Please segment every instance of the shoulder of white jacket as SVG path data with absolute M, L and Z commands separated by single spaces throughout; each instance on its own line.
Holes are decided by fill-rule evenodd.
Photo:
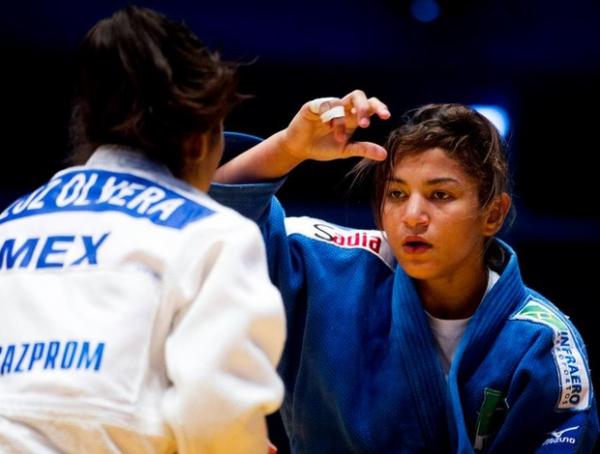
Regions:
M 221 204 L 208 196 L 203 195 L 195 201 L 212 212 L 211 216 L 204 223 L 201 218 L 190 224 L 190 228 L 198 227 L 201 231 L 205 228 L 212 230 L 220 230 L 224 233 L 234 231 L 239 232 L 243 231 L 260 238 L 260 231 L 255 222 L 231 208 Z

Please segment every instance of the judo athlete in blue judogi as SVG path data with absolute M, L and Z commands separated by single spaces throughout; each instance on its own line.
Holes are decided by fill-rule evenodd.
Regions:
M 367 127 L 371 114 L 387 120 L 389 112 L 381 102 L 356 91 L 342 99 L 319 99 L 305 105 L 287 128 L 229 162 L 216 173 L 221 184 L 213 184 L 212 195 L 259 222 L 267 245 L 271 278 L 281 290 L 287 310 L 288 338 L 280 370 L 287 389 L 281 415 L 294 453 L 376 452 L 381 453 L 551 453 L 591 453 L 598 434 L 598 417 L 585 346 L 574 325 L 552 303 L 523 283 L 516 254 L 509 245 L 493 237 L 503 225 L 510 208 L 507 164 L 500 137 L 489 121 L 466 106 L 451 104 L 427 105 L 408 114 L 403 125 L 392 132 L 385 149 L 372 143 L 348 141 L 355 127 Z M 309 217 L 288 218 L 274 195 L 288 171 L 306 159 L 328 160 L 363 155 L 359 171 L 373 171 L 375 219 L 380 230 L 354 230 Z

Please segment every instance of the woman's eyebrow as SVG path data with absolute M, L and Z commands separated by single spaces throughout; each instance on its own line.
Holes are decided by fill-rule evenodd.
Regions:
M 459 181 L 457 179 L 450 177 L 438 177 L 426 181 L 425 184 L 428 185 L 436 185 L 444 183 L 450 183 L 459 184 Z M 407 184 L 407 183 L 404 179 L 397 177 L 391 177 L 388 182 L 402 184 Z

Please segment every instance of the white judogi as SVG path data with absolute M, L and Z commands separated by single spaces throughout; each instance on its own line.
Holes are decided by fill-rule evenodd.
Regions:
M 281 354 L 285 333 L 284 314 L 280 296 L 268 279 L 263 242 L 255 224 L 175 178 L 162 165 L 151 162 L 133 150 L 100 147 L 85 166 L 70 168 L 56 174 L 47 184 L 11 205 L 0 216 L 0 300 L 3 322 L 0 331 L 0 451 L 17 452 L 212 452 L 267 452 L 264 415 L 278 409 L 284 390 L 274 367 Z

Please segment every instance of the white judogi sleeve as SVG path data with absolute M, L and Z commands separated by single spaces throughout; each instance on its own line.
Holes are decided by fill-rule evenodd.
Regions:
M 174 301 L 176 314 L 165 349 L 167 375 L 173 385 L 165 393 L 162 405 L 165 421 L 173 432 L 179 451 L 183 453 L 267 453 L 267 440 L 264 416 L 278 409 L 283 396 L 283 386 L 274 368 L 280 357 L 285 336 L 285 320 L 281 297 L 269 280 L 263 243 L 257 227 L 253 223 L 227 217 L 224 223 L 211 223 L 210 232 L 205 228 L 176 255 L 178 262 L 168 277 L 172 284 L 167 300 Z

